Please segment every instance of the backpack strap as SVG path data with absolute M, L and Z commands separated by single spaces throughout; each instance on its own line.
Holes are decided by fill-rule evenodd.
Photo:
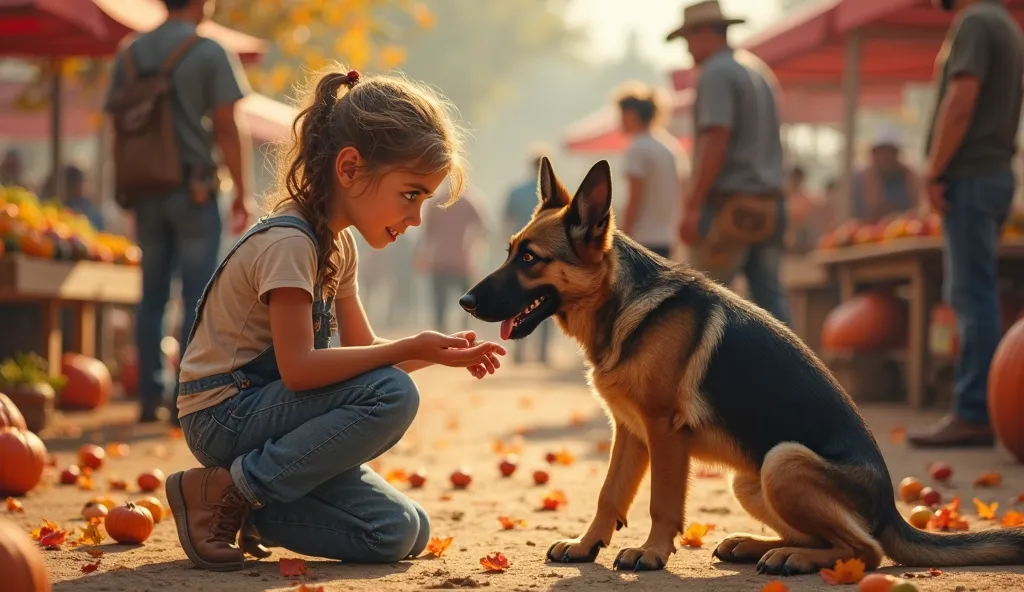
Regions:
M 166 59 L 161 69 L 162 75 L 168 75 L 173 69 L 177 63 L 201 38 L 197 35 L 193 34 L 179 44 Z

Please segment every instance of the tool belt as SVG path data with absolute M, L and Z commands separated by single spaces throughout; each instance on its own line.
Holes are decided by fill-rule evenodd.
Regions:
M 782 198 L 781 192 L 766 194 L 753 194 L 743 193 L 714 195 L 708 200 L 713 215 L 708 237 L 717 242 L 723 242 L 739 244 L 755 244 L 764 242 L 773 237 L 777 230 L 779 209 Z

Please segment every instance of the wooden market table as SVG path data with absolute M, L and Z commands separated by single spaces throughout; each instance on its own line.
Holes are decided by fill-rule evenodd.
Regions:
M 909 291 L 909 327 L 908 346 L 905 355 L 908 401 L 912 408 L 921 408 L 925 405 L 926 379 L 930 362 L 929 341 L 930 311 L 940 300 L 943 272 L 943 240 L 939 237 L 903 238 L 883 244 L 871 244 L 825 250 L 816 253 L 816 259 L 838 279 L 842 301 L 854 296 L 861 289 L 880 285 L 907 284 Z M 999 254 L 999 276 L 1024 280 L 1024 239 L 1001 242 Z
M 785 254 L 780 267 L 780 281 L 787 294 L 791 318 L 791 328 L 813 351 L 821 353 L 821 328 L 827 315 L 839 302 L 839 296 L 834 280 L 830 276 L 826 267 L 812 254 Z
M 1 324 L 12 327 L 19 313 L 11 304 L 34 306 L 39 312 L 38 335 L 22 336 L 0 329 L 0 336 L 10 348 L 11 340 L 34 341 L 39 348 L 38 352 L 47 360 L 50 375 L 60 375 L 63 340 L 61 309 L 68 305 L 73 309 L 72 348 L 85 355 L 95 357 L 97 340 L 97 304 L 135 305 L 141 297 L 141 279 L 139 267 L 89 261 L 57 261 L 31 257 L 16 252 L 0 257 L 0 309 L 7 313 Z

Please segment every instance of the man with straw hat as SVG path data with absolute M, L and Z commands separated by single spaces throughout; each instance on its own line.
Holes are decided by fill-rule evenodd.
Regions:
M 751 299 L 783 322 L 789 322 L 788 304 L 779 278 L 785 228 L 783 152 L 780 133 L 780 118 L 775 96 L 777 84 L 773 75 L 766 65 L 748 52 L 732 49 L 727 40 L 728 27 L 746 20 L 724 14 L 718 0 L 706 0 L 683 8 L 683 23 L 667 36 L 667 41 L 683 38 L 700 72 L 694 109 L 695 150 L 692 183 L 680 227 L 680 238 L 691 246 L 691 264 L 727 286 L 739 270 L 745 274 Z

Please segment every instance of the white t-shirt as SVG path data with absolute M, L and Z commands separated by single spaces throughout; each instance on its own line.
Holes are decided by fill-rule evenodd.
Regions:
M 625 176 L 640 178 L 643 182 L 641 203 L 632 232 L 632 238 L 645 246 L 658 247 L 671 247 L 675 242 L 677 231 L 677 217 L 680 207 L 681 193 L 680 182 L 680 151 L 678 141 L 668 133 L 660 129 L 637 134 L 625 155 Z

